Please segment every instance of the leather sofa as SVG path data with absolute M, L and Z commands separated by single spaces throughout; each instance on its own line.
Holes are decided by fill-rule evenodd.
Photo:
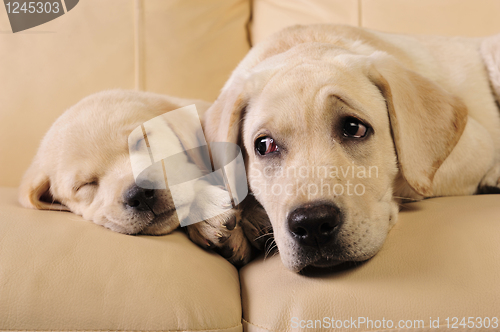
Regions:
M 198 248 L 180 230 L 166 236 L 129 236 L 112 232 L 67 212 L 30 210 L 21 207 L 17 200 L 17 187 L 36 150 L 42 136 L 61 113 L 86 95 L 109 88 L 135 89 L 213 101 L 232 70 L 253 45 L 280 28 L 297 23 L 342 23 L 393 32 L 475 36 L 494 34 L 500 32 L 500 2 L 496 0 L 469 1 L 465 0 L 311 0 L 85 0 L 61 17 L 24 32 L 11 33 L 6 12 L 0 9 L 0 261 L 0 331 L 297 331 L 301 330 L 318 331 L 500 331 L 500 195 L 436 198 L 404 205 L 398 223 L 391 231 L 381 251 L 368 262 L 327 271 L 317 270 L 304 275 L 285 270 L 278 255 L 258 258 L 239 271 L 218 255 Z

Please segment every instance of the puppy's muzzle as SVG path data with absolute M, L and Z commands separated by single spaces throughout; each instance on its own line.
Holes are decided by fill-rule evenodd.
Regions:
M 334 204 L 313 204 L 309 203 L 297 208 L 289 214 L 287 219 L 289 232 L 290 232 L 292 236 L 300 245 L 312 247 L 321 247 L 331 242 L 334 238 L 341 220 L 339 210 Z
M 154 205 L 157 197 L 156 190 L 152 189 L 145 189 L 140 187 L 136 185 L 132 185 L 124 194 L 123 199 L 125 203 L 128 207 L 132 208 L 137 211 L 150 211 Z

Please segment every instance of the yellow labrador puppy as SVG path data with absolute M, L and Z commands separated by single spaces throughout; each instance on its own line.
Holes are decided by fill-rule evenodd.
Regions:
M 381 247 L 388 232 L 397 220 L 399 198 L 420 199 L 427 197 L 450 195 L 466 195 L 491 191 L 498 192 L 500 185 L 500 35 L 487 38 L 453 38 L 388 34 L 348 26 L 317 25 L 290 27 L 254 47 L 233 73 L 216 101 L 207 112 L 205 125 L 208 141 L 223 141 L 239 143 L 244 147 L 250 189 L 269 217 L 272 233 L 284 265 L 295 272 L 309 266 L 327 267 L 346 261 L 363 261 L 375 255 Z M 249 211 L 243 217 L 251 240 L 262 239 L 266 229 L 264 214 L 260 211 L 257 218 Z
M 189 100 L 143 92 L 112 90 L 95 94 L 85 98 L 61 115 L 46 134 L 31 165 L 25 174 L 20 187 L 19 198 L 22 205 L 28 208 L 70 211 L 107 228 L 120 233 L 161 235 L 171 233 L 191 211 L 192 204 L 197 204 L 198 211 L 210 210 L 213 218 L 188 226 L 188 233 L 193 240 L 200 245 L 218 250 L 233 263 L 243 263 L 248 260 L 250 247 L 236 221 L 237 211 L 230 209 L 231 203 L 225 190 L 215 186 L 195 186 L 190 190 L 153 189 L 146 188 L 135 184 L 129 152 L 145 151 L 145 138 L 141 133 L 130 146 L 129 136 L 133 130 L 147 121 L 168 112 L 194 103 L 201 115 L 211 104 L 197 100 Z M 181 171 L 186 172 L 191 167 L 197 169 L 195 165 L 200 158 L 190 149 L 183 149 L 183 146 L 194 146 L 192 141 L 204 133 L 196 133 L 201 121 L 197 118 L 191 119 L 185 118 L 177 119 L 176 123 L 159 123 L 153 131 L 146 134 L 149 139 L 165 142 L 171 150 L 187 152 L 178 156 L 177 161 L 183 165 Z M 202 202 L 196 202 L 197 190 L 209 190 L 210 201 L 202 194 Z M 173 194 L 177 199 L 174 207 Z

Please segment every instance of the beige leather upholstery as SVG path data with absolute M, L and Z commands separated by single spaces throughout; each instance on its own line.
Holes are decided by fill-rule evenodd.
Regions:
M 358 0 L 318 0 L 312 1 L 290 0 L 253 0 L 253 12 L 251 28 L 252 44 L 254 45 L 271 34 L 291 25 L 300 24 L 309 24 L 330 23 L 345 24 L 358 26 L 359 20 L 359 4 Z
M 331 23 L 352 25 L 389 32 L 400 33 L 422 34 L 477 37 L 495 34 L 500 31 L 500 21 L 497 16 L 500 11 L 500 0 L 480 0 L 476 1 L 464 0 L 348 0 L 315 0 L 311 1 L 293 0 L 253 0 L 252 31 L 252 44 L 257 43 L 271 34 L 287 26 L 299 24 Z
M 39 211 L 22 208 L 17 202 L 16 189 L 0 188 L 0 330 L 121 330 L 132 331 L 177 330 L 188 331 L 209 330 L 229 332 L 241 331 L 241 315 L 240 292 L 237 270 L 220 256 L 206 252 L 190 242 L 184 234 L 179 231 L 167 236 L 131 236 L 115 233 L 70 213 L 53 211 Z
M 457 331 L 457 329 L 447 329 L 446 318 L 479 317 L 497 317 L 500 321 L 500 289 L 499 285 L 500 267 L 500 195 L 487 196 L 453 197 L 431 199 L 417 203 L 408 204 L 400 214 L 400 219 L 391 231 L 382 249 L 374 258 L 354 268 L 332 273 L 312 273 L 308 276 L 295 274 L 285 269 L 278 256 L 253 262 L 240 271 L 244 323 L 247 331 L 288 331 L 299 323 L 307 327 L 307 320 L 322 320 L 326 317 L 344 321 L 364 317 L 373 321 L 393 320 L 394 328 L 371 328 L 367 324 L 341 328 L 335 331 L 437 331 L 430 328 L 430 319 L 438 319 L 441 330 Z M 400 320 L 408 321 L 423 320 L 423 329 L 409 328 L 397 329 Z M 329 329 L 314 328 L 309 331 L 328 331 Z M 458 324 L 459 330 L 465 330 Z
M 462 0 L 407 0 L 403 1 L 395 0 L 361 0 L 360 26 L 388 32 L 437 35 L 458 36 L 477 37 L 495 34 L 500 31 L 500 21 L 497 16 L 500 11 L 500 2 L 496 0 L 478 0 L 474 1 Z

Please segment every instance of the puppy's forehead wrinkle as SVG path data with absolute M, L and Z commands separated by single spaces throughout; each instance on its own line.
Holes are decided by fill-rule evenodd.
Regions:
M 330 111 L 325 104 L 330 97 L 338 99 L 331 108 L 346 108 L 360 115 L 364 118 L 370 120 L 370 112 L 366 112 L 364 107 L 357 100 L 371 100 L 369 96 L 359 97 L 360 92 L 353 88 L 360 79 L 355 77 L 352 73 L 345 73 L 343 69 L 333 64 L 320 64 L 312 66 L 308 63 L 297 63 L 280 69 L 270 78 L 260 94 L 251 99 L 256 100 L 253 112 L 257 112 L 262 119 L 258 119 L 262 126 L 277 123 L 273 126 L 285 132 L 300 130 L 310 131 L 320 129 L 325 123 L 322 113 Z M 374 85 L 364 77 L 363 84 Z M 380 95 L 377 89 L 376 93 Z

